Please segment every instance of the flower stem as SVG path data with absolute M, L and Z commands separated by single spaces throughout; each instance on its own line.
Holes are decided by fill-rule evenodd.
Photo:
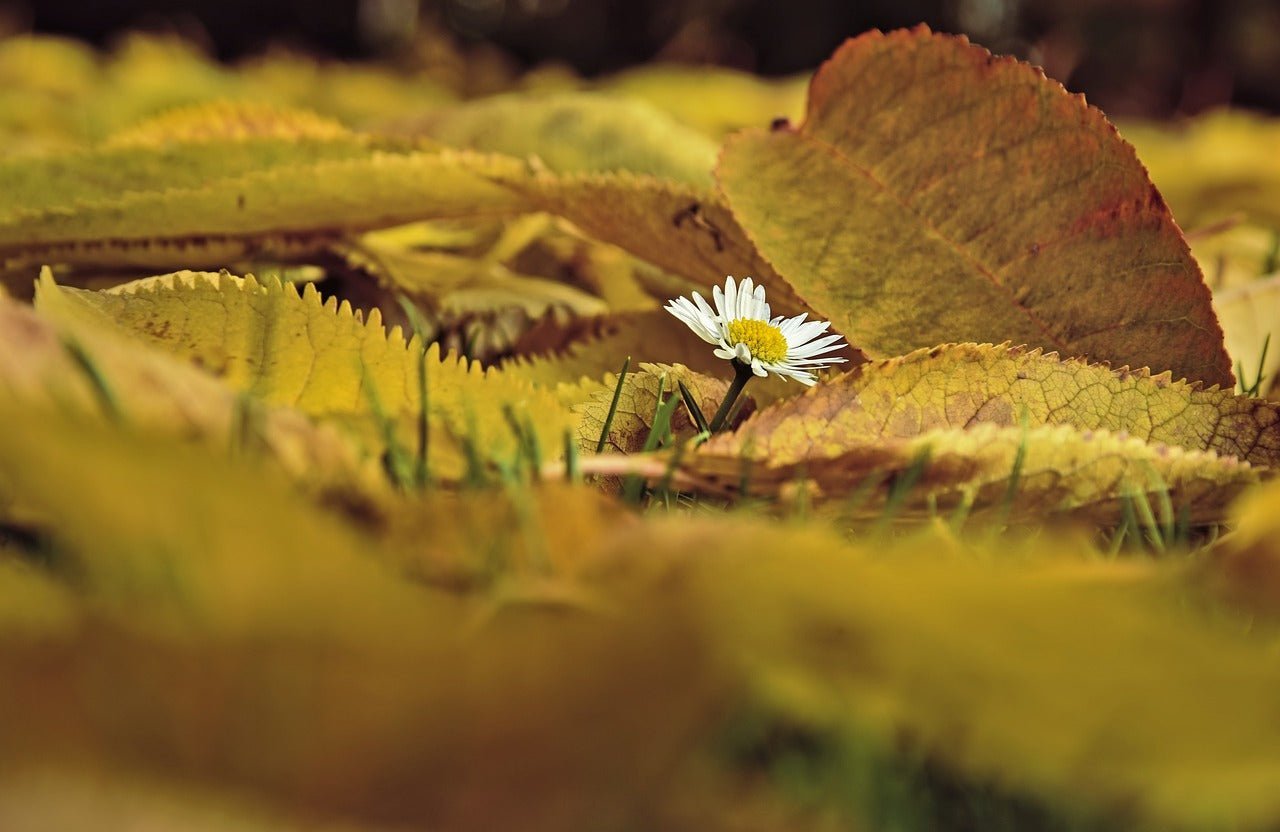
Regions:
M 737 374 L 727 390 L 726 396 L 713 418 L 709 426 L 710 432 L 714 434 L 720 431 L 735 403 L 748 382 L 754 375 L 750 366 L 734 360 L 733 364 Z

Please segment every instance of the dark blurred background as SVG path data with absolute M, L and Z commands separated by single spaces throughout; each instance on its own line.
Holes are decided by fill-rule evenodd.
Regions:
M 1280 113 L 1280 0 L 781 0 L 349 0 L 345 3 L 285 0 L 0 0 L 0 32 L 35 31 L 69 34 L 104 46 L 123 29 L 175 31 L 202 44 L 221 59 L 231 60 L 278 43 L 341 59 L 392 55 L 426 25 L 448 31 L 464 42 L 493 43 L 527 66 L 563 63 L 590 77 L 654 59 L 720 64 L 771 75 L 801 72 L 816 66 L 845 38 L 871 28 L 886 29 L 926 22 L 936 30 L 962 32 L 996 52 L 1015 54 L 1040 65 L 1051 75 L 1114 115 L 1164 116 L 1193 113 L 1230 103 Z

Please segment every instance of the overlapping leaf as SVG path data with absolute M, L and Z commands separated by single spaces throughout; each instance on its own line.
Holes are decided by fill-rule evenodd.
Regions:
M 708 190 L 630 173 L 557 175 L 541 173 L 532 176 L 501 171 L 493 176 L 542 210 L 567 218 L 590 235 L 613 244 L 674 273 L 688 277 L 704 288 L 722 281 L 724 275 L 751 276 L 767 288 L 774 312 L 792 314 L 809 309 L 790 286 L 758 251 L 720 196 Z
M 346 233 L 433 218 L 492 216 L 544 210 L 567 218 L 592 235 L 705 286 L 731 274 L 752 276 L 769 287 L 773 304 L 780 313 L 805 308 L 755 250 L 720 199 L 704 187 L 630 172 L 593 174 L 534 172 L 517 157 L 418 148 L 414 143 L 342 132 L 310 114 L 239 105 L 198 107 L 133 129 L 114 144 L 70 154 L 0 161 L 0 254 L 12 268 L 42 261 L 101 267 L 188 268 L 222 264 L 253 255 L 286 259 L 313 255 Z M 590 155 L 590 146 L 564 151 Z
M 845 444 L 914 436 L 938 428 L 962 428 L 979 423 L 1002 425 L 1068 425 L 1084 430 L 1121 432 L 1147 441 L 1195 450 L 1209 450 L 1263 466 L 1280 464 L 1280 407 L 1273 403 L 1174 380 L 1169 372 L 1153 375 L 1144 370 L 1116 370 L 1021 347 L 957 344 L 916 351 L 900 358 L 865 364 L 796 398 L 762 411 L 733 435 L 719 437 L 707 445 L 707 451 L 743 453 L 774 464 L 798 462 L 840 452 Z
M 745 132 L 728 141 L 716 173 L 735 216 L 764 255 L 798 293 L 856 345 L 879 357 L 955 340 L 1027 343 L 1069 355 L 1173 371 L 1177 376 L 1229 386 L 1232 375 L 1201 275 L 1167 208 L 1131 149 L 1099 113 L 1029 66 L 922 28 L 888 34 L 868 33 L 848 42 L 816 73 L 803 126 Z
M 221 821 L 302 821 L 458 829 L 752 829 L 955 825 L 954 809 L 990 828 L 1080 818 L 1125 828 L 1270 828 L 1280 821 L 1280 716 L 1273 659 L 1280 593 L 1274 489 L 1229 516 L 1225 505 L 1278 463 L 1280 409 L 1235 395 L 1206 291 L 1158 194 L 1103 118 L 1029 68 L 920 31 L 866 36 L 847 44 L 815 79 L 808 121 L 735 137 L 719 171 L 728 199 L 707 186 L 711 143 L 643 104 L 606 97 L 629 91 L 710 135 L 792 114 L 798 85 L 666 67 L 590 84 L 596 94 L 513 94 L 422 117 L 419 111 L 511 85 L 508 68 L 420 46 L 429 70 L 325 64 L 281 53 L 229 69 L 178 43 L 133 37 L 111 57 L 55 41 L 0 40 L 0 255 L 24 282 L 33 262 L 72 265 L 76 281 L 259 258 L 350 300 L 323 303 L 315 287 L 186 272 L 92 293 L 41 283 L 37 311 L 0 297 L 0 767 L 0 825 L 83 826 L 103 804 L 85 782 L 123 790 L 131 821 L 186 826 L 206 820 L 199 809 L 153 817 L 151 803 L 198 801 Z M 1027 341 L 1031 347 L 952 344 L 864 364 L 811 390 L 759 379 L 748 389 L 767 408 L 701 447 L 640 455 L 658 405 L 683 379 L 707 416 L 721 403 L 732 368 L 655 302 L 721 281 L 726 273 L 757 278 L 778 313 L 816 310 L 876 356 L 962 339 Z M 1184 222 L 1225 219 L 1194 235 L 1204 269 L 1230 285 L 1272 270 L 1266 125 L 1217 117 L 1153 142 L 1152 170 Z M 638 474 L 688 492 L 655 521 L 544 465 L 539 482 L 390 493 L 382 466 L 388 435 L 411 453 L 425 405 L 433 475 L 456 478 L 471 454 L 505 465 L 518 453 L 547 462 L 567 438 L 594 452 L 624 358 L 633 360 L 605 447 L 563 473 Z M 1190 559 L 1106 561 L 1081 537 L 1046 529 L 974 543 L 956 531 L 971 513 L 1003 525 L 1068 517 L 1129 529 L 1140 512 L 1150 545 L 1182 553 L 1186 526 L 1232 518 L 1238 530 Z M 421 345 L 379 325 L 396 312 L 387 285 L 428 307 L 443 343 L 477 344 L 445 319 L 514 309 L 521 325 L 500 332 L 505 365 L 490 371 L 427 351 L 428 402 L 418 396 Z M 952 532 L 853 544 L 822 531 L 808 510 L 847 519 L 941 516 Z M 1266 280 L 1218 296 L 1231 354 L 1255 371 L 1232 311 L 1265 312 Z M 717 497 L 746 495 L 798 506 L 793 522 L 714 516 Z M 497 156 L 363 133 L 283 103 L 363 125 L 387 119 Z M 725 752 L 736 741 L 740 708 L 765 721 L 757 747 Z M 220 97 L 273 103 L 201 105 L 137 125 L 139 116 Z M 1152 369 L 1114 369 L 1043 352 L 1052 348 Z M 551 72 L 527 79 L 526 90 L 580 85 Z M 1175 169 L 1180 155 L 1204 147 L 1220 158 Z M 695 432 L 683 403 L 673 410 L 677 437 Z M 326 497 L 323 509 L 295 493 L 299 481 Z M 66 148 L 129 127 L 90 149 Z
M 511 213 L 525 208 L 511 191 L 484 178 L 502 171 L 515 176 L 524 166 L 515 159 L 419 149 L 410 144 L 317 130 L 315 118 L 297 114 L 273 119 L 236 117 L 226 107 L 212 107 L 135 131 L 132 140 L 71 154 L 0 160 L 0 255 L 14 262 L 162 265 L 175 262 L 189 267 L 222 262 L 264 249 L 279 254 L 315 248 L 339 232 L 387 226 L 423 218 Z
M 385 492 L 385 480 L 375 464 L 362 458 L 355 447 L 333 428 L 319 426 L 294 410 L 247 402 L 203 371 L 133 343 L 109 322 L 57 315 L 41 316 L 26 306 L 0 299 L 0 397 L 10 406 L 20 405 L 33 413 L 65 411 L 103 418 L 116 418 L 158 436 L 196 437 L 216 448 L 266 456 L 307 489 L 374 495 Z
M 1067 425 L 1044 425 L 1027 429 L 981 425 L 971 429 L 934 429 L 912 437 L 851 440 L 835 448 L 800 459 L 757 462 L 751 456 L 725 451 L 722 442 L 709 446 L 681 462 L 687 488 L 713 494 L 799 499 L 828 504 L 828 509 L 852 520 L 879 518 L 892 511 L 909 518 L 940 513 L 961 520 L 971 515 L 1031 524 L 1059 514 L 1097 525 L 1118 524 L 1137 503 L 1152 506 L 1168 500 L 1156 521 L 1169 531 L 1181 523 L 1208 524 L 1224 520 L 1227 506 L 1247 487 L 1258 482 L 1260 473 L 1247 463 L 1217 453 L 1149 443 L 1105 430 L 1082 431 Z M 656 468 L 641 472 L 653 480 L 664 474 Z
M 1119 518 L 1129 497 L 1171 499 L 1181 513 L 1198 523 L 1219 520 L 1231 499 L 1259 476 L 1251 464 L 1273 467 L 1280 458 L 1280 413 L 1275 404 L 1148 374 L 1059 359 L 1035 349 L 963 344 L 918 351 L 902 358 L 868 363 L 796 397 L 762 410 L 733 432 L 714 437 L 681 465 L 692 487 L 719 493 L 736 491 L 745 482 L 758 494 L 776 495 L 794 484 L 809 490 L 817 500 L 835 500 L 856 494 L 858 512 L 876 514 L 891 500 L 908 509 L 997 509 L 1022 520 L 1064 511 L 1105 523 Z
M 112 322 L 143 340 L 205 368 L 226 383 L 273 404 L 296 408 L 304 413 L 350 427 L 374 447 L 380 447 L 379 409 L 398 427 L 405 448 L 415 448 L 415 425 L 420 405 L 418 369 L 422 346 L 415 340 L 407 343 L 398 327 L 385 332 L 376 308 L 367 321 L 331 297 L 326 304 L 310 283 L 300 295 L 294 286 L 248 278 L 188 272 L 137 282 L 104 294 L 56 287 L 48 277 L 41 283 L 36 305 L 47 314 Z M 485 371 L 454 358 L 444 358 L 433 347 L 426 355 L 433 468 L 443 476 L 459 476 L 464 465 L 463 442 L 489 457 L 514 456 L 520 443 L 503 411 L 528 422 L 549 458 L 554 458 L 575 419 L 549 395 L 520 380 Z

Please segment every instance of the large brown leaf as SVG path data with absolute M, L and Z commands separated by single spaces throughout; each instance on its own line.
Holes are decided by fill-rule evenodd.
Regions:
M 766 258 L 809 304 L 870 355 L 887 356 L 947 341 L 1010 341 L 1133 366 L 1145 366 L 1213 384 L 1230 385 L 1231 372 L 1207 289 L 1169 210 L 1130 147 L 1099 112 L 1033 67 L 924 29 L 863 35 L 847 42 L 814 76 L 804 125 L 742 133 L 728 141 L 717 170 L 720 184 L 737 219 Z

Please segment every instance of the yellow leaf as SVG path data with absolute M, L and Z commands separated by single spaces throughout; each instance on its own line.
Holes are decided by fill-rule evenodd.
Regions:
M 643 102 L 593 93 L 574 92 L 539 95 L 524 93 L 494 96 L 430 114 L 423 128 L 424 134 L 451 146 L 522 157 L 535 157 L 556 173 L 628 171 L 708 188 L 718 146 L 702 134 L 682 126 L 660 110 Z
M 33 643 L 24 630 L 0 630 L 0 676 L 20 682 L 0 685 L 0 763 L 9 777 L 49 770 L 92 770 L 166 778 L 210 788 L 257 795 L 268 804 L 317 818 L 340 818 L 412 828 L 551 830 L 621 828 L 646 811 L 724 703 L 722 663 L 704 651 L 691 610 L 645 587 L 614 592 L 602 613 L 448 595 L 405 579 L 392 567 L 396 560 L 333 514 L 306 503 L 265 472 L 192 447 L 81 422 L 5 411 L 0 436 L 0 475 L 50 514 L 50 541 L 75 583 L 77 626 Z M 485 553 L 484 538 L 468 545 L 474 555 Z M 510 530 L 487 528 L 497 542 Z
M 563 282 L 516 272 L 499 262 L 435 251 L 416 250 L 385 241 L 376 234 L 368 234 L 355 243 L 340 244 L 337 249 L 351 263 L 370 271 L 392 287 L 426 303 L 436 311 L 446 316 L 508 308 L 519 308 L 533 319 L 555 308 L 583 316 L 603 314 L 607 308 L 603 301 Z
M 798 76 L 782 79 L 767 79 L 734 70 L 709 66 L 692 66 L 654 64 L 628 70 L 601 81 L 601 90 L 645 101 L 665 111 L 683 123 L 688 124 L 718 139 L 737 129 L 768 124 L 775 118 L 799 119 L 803 115 L 808 76 Z
M 235 389 L 246 391 L 270 404 L 289 407 L 350 428 L 374 450 L 384 449 L 373 400 L 397 427 L 404 448 L 416 451 L 416 423 L 420 410 L 418 371 L 421 346 L 415 339 L 407 344 L 398 326 L 387 333 L 375 308 L 367 320 L 334 298 L 323 304 L 315 286 L 307 284 L 301 295 L 292 284 L 204 273 L 183 272 L 130 283 L 109 292 L 88 292 L 57 287 L 48 276 L 41 280 L 36 305 L 43 313 L 71 320 L 83 319 L 119 327 L 146 342 L 201 366 Z M 432 470 L 442 477 L 460 477 L 466 465 L 462 442 L 469 442 L 485 458 L 510 459 L 520 445 L 502 411 L 506 406 L 533 427 L 546 460 L 556 458 L 576 420 L 549 394 L 524 381 L 450 357 L 442 359 L 434 345 L 426 354 Z
M 356 136 L 339 123 L 304 110 L 292 110 L 271 105 L 221 101 L 211 104 L 176 109 L 111 135 L 103 144 L 103 149 L 114 150 L 133 148 L 161 150 L 170 145 L 270 138 L 302 142 L 352 141 Z
M 1262 375 L 1258 395 L 1267 395 L 1274 389 L 1276 376 L 1280 369 L 1280 273 L 1235 287 L 1215 292 L 1213 299 L 1214 307 L 1224 332 L 1225 343 L 1229 354 L 1237 367 L 1242 369 L 1241 385 L 1251 385 Z
M 706 448 L 720 452 L 741 451 L 771 463 L 796 462 L 842 452 L 846 443 L 886 437 L 909 438 L 933 429 L 966 427 L 980 422 L 1013 427 L 1025 419 L 1029 425 L 1064 424 L 1084 430 L 1105 430 L 1191 450 L 1209 450 L 1265 466 L 1280 465 L 1280 405 L 1174 379 L 1169 372 L 1153 375 L 1146 370 L 1114 369 L 1020 347 L 954 344 L 914 352 L 900 358 L 867 363 L 790 400 L 761 411 L 734 434 L 715 438 Z
M 994 56 L 960 38 L 933 34 L 922 28 L 885 35 L 874 31 L 849 41 L 821 68 L 811 84 L 807 118 L 801 126 L 743 132 L 727 142 L 716 172 L 734 214 L 764 255 L 796 292 L 854 344 L 879 358 L 953 340 L 1027 343 L 1069 355 L 1163 369 L 1211 384 L 1231 385 L 1231 369 L 1199 270 L 1163 201 L 1132 151 L 1101 114 L 1029 65 Z
M 362 459 L 355 447 L 333 428 L 317 425 L 292 409 L 249 404 L 205 372 L 158 353 L 128 339 L 108 321 L 71 316 L 41 316 L 25 305 L 0 300 L 0 389 L 6 402 L 35 412 L 70 411 L 103 417 L 114 407 L 124 421 L 157 435 L 197 438 L 219 449 L 264 455 L 294 480 L 313 492 L 375 496 L 385 492 L 385 478 L 375 465 Z M 91 377 L 99 373 L 105 392 Z M 82 361 L 90 362 L 92 370 L 82 366 Z
M 795 314 L 809 309 L 762 256 L 719 196 L 706 189 L 631 173 L 554 175 L 545 173 L 526 174 L 499 171 L 491 176 L 543 210 L 564 217 L 595 238 L 613 244 L 664 269 L 691 279 L 705 294 L 728 274 L 741 278 L 750 276 L 766 287 L 771 306 L 778 314 Z
M 1123 128 L 1124 137 L 1134 144 L 1140 157 L 1184 228 L 1193 229 L 1240 213 L 1253 222 L 1272 228 L 1280 228 L 1280 208 L 1276 208 L 1280 190 L 1280 162 L 1274 150 L 1280 142 L 1280 120 L 1244 112 L 1221 110 L 1192 119 L 1173 127 L 1131 123 Z
M 363 633 L 409 618 L 425 625 L 414 590 L 364 553 L 374 549 L 330 512 L 304 501 L 279 475 L 217 450 L 75 416 L 4 406 L 4 422 L 13 428 L 0 437 L 0 480 L 45 516 L 52 541 L 83 578 L 78 591 L 117 610 L 128 610 L 134 626 L 175 634 L 191 631 L 242 637 L 320 636 L 357 646 Z M 337 577 L 350 593 L 343 605 L 330 609 Z
M 453 151 L 432 152 L 403 143 L 346 133 L 295 113 L 272 120 L 263 109 L 210 106 L 136 129 L 119 143 L 68 154 L 0 160 L 0 256 L 12 266 L 34 262 L 107 265 L 192 266 L 220 263 L 250 254 L 314 252 L 343 232 L 389 226 L 424 218 L 507 214 L 529 209 L 511 190 L 487 179 L 500 173 L 516 177 L 525 167 L 515 159 Z
M 1280 817 L 1280 712 L 1274 707 L 1280 676 L 1272 645 L 1187 604 L 1181 562 L 1103 561 L 1082 547 L 1038 539 L 1032 552 L 1003 540 L 970 556 L 939 556 L 952 546 L 927 537 L 855 547 L 814 532 L 736 520 L 666 527 L 632 537 L 636 552 L 696 552 L 664 586 L 690 588 L 722 643 L 756 676 L 762 694 L 792 719 L 824 736 L 833 728 L 873 737 L 913 759 L 937 759 L 949 770 L 1012 793 L 1036 795 L 1050 804 L 1104 812 L 1122 828 L 1270 828 Z
M 692 487 L 714 493 L 733 493 L 745 479 L 752 494 L 777 495 L 792 487 L 808 487 L 814 500 L 827 501 L 858 494 L 858 514 L 876 516 L 889 501 L 897 482 L 909 481 L 910 490 L 895 497 L 908 512 L 969 506 L 976 512 L 999 509 L 1022 521 L 1061 511 L 1106 524 L 1121 516 L 1126 498 L 1143 495 L 1154 501 L 1168 495 L 1175 508 L 1197 523 L 1220 521 L 1226 504 L 1245 486 L 1256 481 L 1259 473 L 1246 462 L 1269 467 L 1280 461 L 1280 409 L 1275 404 L 1140 371 L 1118 370 L 1017 347 L 962 344 L 917 351 L 902 358 L 871 362 L 753 415 L 734 432 L 713 437 L 681 465 Z
M 677 485 L 715 495 L 739 494 L 745 486 L 745 495 L 805 499 L 849 519 L 875 519 L 890 507 L 901 516 L 974 515 L 1027 524 L 1058 514 L 1101 525 L 1117 524 L 1126 514 L 1126 500 L 1146 500 L 1158 522 L 1172 529 L 1182 519 L 1199 525 L 1223 521 L 1229 503 L 1260 476 L 1248 463 L 1210 451 L 1184 450 L 1102 430 L 1085 431 L 1066 425 L 1044 425 L 1023 429 L 984 424 L 970 429 L 938 428 L 908 438 L 856 436 L 799 459 L 793 455 L 771 458 L 758 454 L 750 440 L 733 435 L 708 443 L 682 460 Z M 658 468 L 640 471 L 652 481 L 663 472 Z M 1155 508 L 1167 497 L 1171 514 Z M 744 453 L 731 446 L 741 440 Z

